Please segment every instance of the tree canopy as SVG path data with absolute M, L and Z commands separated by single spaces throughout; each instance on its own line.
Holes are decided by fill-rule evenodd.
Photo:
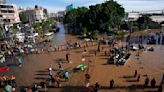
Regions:
M 21 22 L 22 20 L 23 25 L 24 24 L 28 23 L 28 19 L 26 15 L 22 13 L 19 15 Z
M 78 7 L 77 9 L 73 9 L 73 10 L 68 12 L 65 16 L 64 19 L 64 23 L 72 24 L 72 23 L 77 25 L 78 26 L 86 27 L 89 31 L 94 32 L 92 31 L 98 30 L 100 32 L 105 32 L 110 31 L 115 28 L 119 28 L 118 27 L 120 24 L 121 19 L 124 17 L 125 12 L 123 7 L 115 1 L 111 0 L 110 0 L 108 1 L 107 1 L 101 4 L 98 4 L 89 6 L 89 9 L 84 7 Z
M 48 32 L 51 28 L 52 24 L 56 23 L 55 22 L 53 19 L 50 19 L 46 20 L 42 20 L 42 22 L 37 22 L 32 25 L 32 26 L 35 30 L 36 31 L 41 35 L 43 35 Z

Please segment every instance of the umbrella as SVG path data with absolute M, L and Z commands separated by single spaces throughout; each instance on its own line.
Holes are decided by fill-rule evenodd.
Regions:
M 9 71 L 11 69 L 8 67 L 3 67 L 5 68 L 0 68 L 0 73 Z

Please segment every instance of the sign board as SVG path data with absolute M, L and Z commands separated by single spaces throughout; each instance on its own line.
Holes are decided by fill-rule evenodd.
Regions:
M 68 12 L 72 10 L 73 8 L 73 4 L 69 5 L 66 7 L 66 12 Z

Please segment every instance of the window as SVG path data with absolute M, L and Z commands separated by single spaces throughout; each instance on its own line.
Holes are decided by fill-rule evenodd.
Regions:
M 1 13 L 15 13 L 15 11 L 13 10 L 0 10 Z
M 7 6 L 7 8 L 13 8 L 13 6 Z
M 6 6 L 4 5 L 0 5 L 0 8 L 6 8 Z
M 7 13 L 7 10 L 1 10 L 1 13 Z
M 14 13 L 16 11 L 12 10 L 8 10 L 8 13 Z
M 10 22 L 10 19 L 5 19 L 2 21 L 6 22 Z
M 11 5 L 0 5 L 0 8 L 13 8 L 13 6 Z

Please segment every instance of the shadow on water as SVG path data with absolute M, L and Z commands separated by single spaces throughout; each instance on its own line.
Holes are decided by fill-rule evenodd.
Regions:
M 119 90 L 117 89 L 124 90 L 134 91 L 137 90 L 144 90 L 145 89 L 150 90 L 154 90 L 158 88 L 160 86 L 153 87 L 155 88 L 149 88 L 151 87 L 146 88 L 142 85 L 132 85 L 128 86 L 115 86 L 114 88 L 110 89 L 110 88 L 106 86 L 103 86 L 99 89 L 108 90 Z
M 50 74 L 35 74 L 38 75 L 47 75 L 48 76 Z
M 61 92 L 88 92 L 85 87 L 79 86 L 66 86 L 62 87 L 62 88 Z
M 128 86 L 116 86 L 112 88 L 110 88 L 107 86 L 102 86 L 101 85 L 100 90 L 106 90 L 110 91 L 119 90 L 126 90 L 131 92 L 139 90 L 143 90 L 143 92 L 159 92 L 157 90 L 159 86 L 157 86 L 153 88 L 148 87 L 146 88 L 142 85 L 132 85 Z M 60 92 L 92 92 L 87 90 L 89 89 L 85 88 L 87 87 L 81 86 L 63 86 L 59 88 L 57 88 L 53 86 L 52 87 L 48 87 L 48 90 L 51 90 L 51 92 L 58 92 L 54 90 L 61 89 Z M 27 86 L 21 86 L 20 88 L 20 92 L 25 92 L 25 88 L 29 87 Z M 43 91 L 38 91 L 41 92 Z M 55 91 L 52 91 L 53 90 Z
M 119 78 L 135 78 L 134 75 L 125 75 L 121 77 Z
M 47 80 L 49 78 L 45 77 L 36 77 L 33 79 L 40 80 Z
M 127 80 L 125 81 L 127 82 L 140 82 L 136 79 L 129 79 Z
M 47 70 L 39 70 L 36 72 L 41 73 L 47 73 L 49 71 Z
M 149 88 L 151 87 L 147 88 L 146 88 L 142 85 L 131 85 L 129 86 L 116 86 L 113 88 L 112 89 L 107 86 L 102 86 L 101 85 L 100 90 L 110 90 L 108 91 L 113 90 L 119 90 L 117 89 L 122 90 L 126 90 L 131 92 L 139 90 L 145 90 L 145 89 L 150 91 L 144 91 L 147 92 L 158 92 L 156 91 L 155 90 L 159 87 L 157 86 L 154 88 Z M 60 92 L 90 92 L 86 90 L 88 89 L 82 86 L 65 86 L 60 88 L 63 90 Z M 152 91 L 153 89 L 154 91 Z

